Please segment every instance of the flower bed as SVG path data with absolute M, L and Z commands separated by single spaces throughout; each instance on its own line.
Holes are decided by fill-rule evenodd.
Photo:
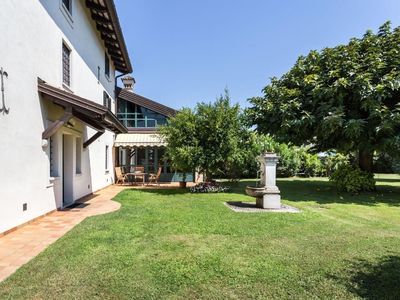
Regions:
M 206 182 L 204 183 L 200 183 L 190 188 L 190 192 L 193 193 L 216 193 L 225 192 L 229 190 L 229 187 L 220 185 L 218 183 L 210 182 Z

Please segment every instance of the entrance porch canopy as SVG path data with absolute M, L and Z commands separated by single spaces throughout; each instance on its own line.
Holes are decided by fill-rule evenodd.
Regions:
M 42 138 L 45 139 L 49 138 L 60 128 L 72 118 L 76 118 L 98 132 L 85 142 L 82 146 L 86 147 L 103 134 L 105 130 L 109 130 L 115 133 L 123 133 L 127 132 L 127 129 L 109 109 L 102 105 L 87 99 L 78 96 L 58 88 L 52 86 L 39 79 L 38 82 L 38 90 L 44 98 L 49 100 L 65 109 L 64 115 L 45 130 L 42 134 Z
M 161 136 L 155 133 L 124 133 L 122 134 L 118 134 L 114 143 L 115 148 L 116 147 L 126 147 L 130 148 L 135 147 L 159 147 L 166 146 L 167 144 L 161 137 Z

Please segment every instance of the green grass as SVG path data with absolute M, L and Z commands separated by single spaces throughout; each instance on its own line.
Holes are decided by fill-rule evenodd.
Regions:
M 110 214 L 88 218 L 0 285 L 0 299 L 32 298 L 37 299 L 89 299 L 96 298 L 119 299 L 195 299 L 292 298 L 296 299 L 337 298 L 400 299 L 400 175 L 378 175 L 378 192 L 353 196 L 339 193 L 324 179 L 284 179 L 277 181 L 285 203 L 300 208 L 303 213 L 295 214 L 235 213 L 224 205 L 224 201 L 254 201 L 244 194 L 244 186 L 250 182 L 242 182 L 228 193 L 218 194 L 190 194 L 181 190 L 127 190 L 115 197 L 122 205 L 120 210 Z

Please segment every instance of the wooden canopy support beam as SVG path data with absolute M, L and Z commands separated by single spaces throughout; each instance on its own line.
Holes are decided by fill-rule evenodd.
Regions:
M 83 143 L 83 147 L 86 148 L 97 139 L 103 134 L 104 134 L 104 129 L 103 131 L 99 131 L 96 133 L 90 138 L 85 142 Z
M 111 55 L 111 57 L 115 63 L 123 63 L 123 61 L 120 57 L 116 57 L 113 55 Z
M 120 51 L 118 51 L 108 50 L 108 54 L 115 57 L 120 57 L 121 55 Z
M 107 12 L 108 10 L 108 8 L 100 5 L 98 4 L 96 4 L 90 1 L 86 0 L 86 6 L 90 9 L 100 12 Z
M 94 119 L 95 118 L 91 119 L 78 111 L 74 111 L 74 116 L 86 125 L 92 128 L 97 131 L 100 131 L 104 130 L 102 125 L 94 121 Z
M 118 43 L 117 38 L 116 40 L 115 35 L 111 34 L 103 33 L 101 33 L 101 38 L 104 40 L 114 44 Z
M 112 25 L 112 21 L 111 20 L 99 15 L 93 14 L 92 12 L 92 17 L 95 22 L 105 25 L 110 25 L 108 24 Z
M 97 23 L 96 26 L 97 29 L 101 32 L 103 32 L 107 34 L 115 34 L 115 31 L 111 29 L 107 26 Z
M 73 108 L 69 107 L 65 109 L 65 112 L 63 116 L 58 120 L 54 122 L 42 133 L 42 139 L 47 139 L 54 135 L 58 130 L 60 128 L 66 123 L 73 117 L 72 113 L 72 109 Z
M 118 51 L 120 50 L 118 44 L 109 42 L 108 40 L 104 40 L 105 46 L 110 49 L 114 51 Z

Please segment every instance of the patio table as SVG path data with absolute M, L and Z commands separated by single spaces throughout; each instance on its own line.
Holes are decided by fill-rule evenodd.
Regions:
M 126 175 L 128 177 L 128 181 L 132 184 L 133 184 L 133 181 L 129 180 L 130 177 L 133 177 L 134 179 L 135 184 L 136 182 L 136 177 L 142 177 L 143 179 L 143 183 L 141 184 L 145 185 L 145 180 L 147 173 L 141 172 L 135 172 L 131 173 L 127 173 L 123 174 Z

